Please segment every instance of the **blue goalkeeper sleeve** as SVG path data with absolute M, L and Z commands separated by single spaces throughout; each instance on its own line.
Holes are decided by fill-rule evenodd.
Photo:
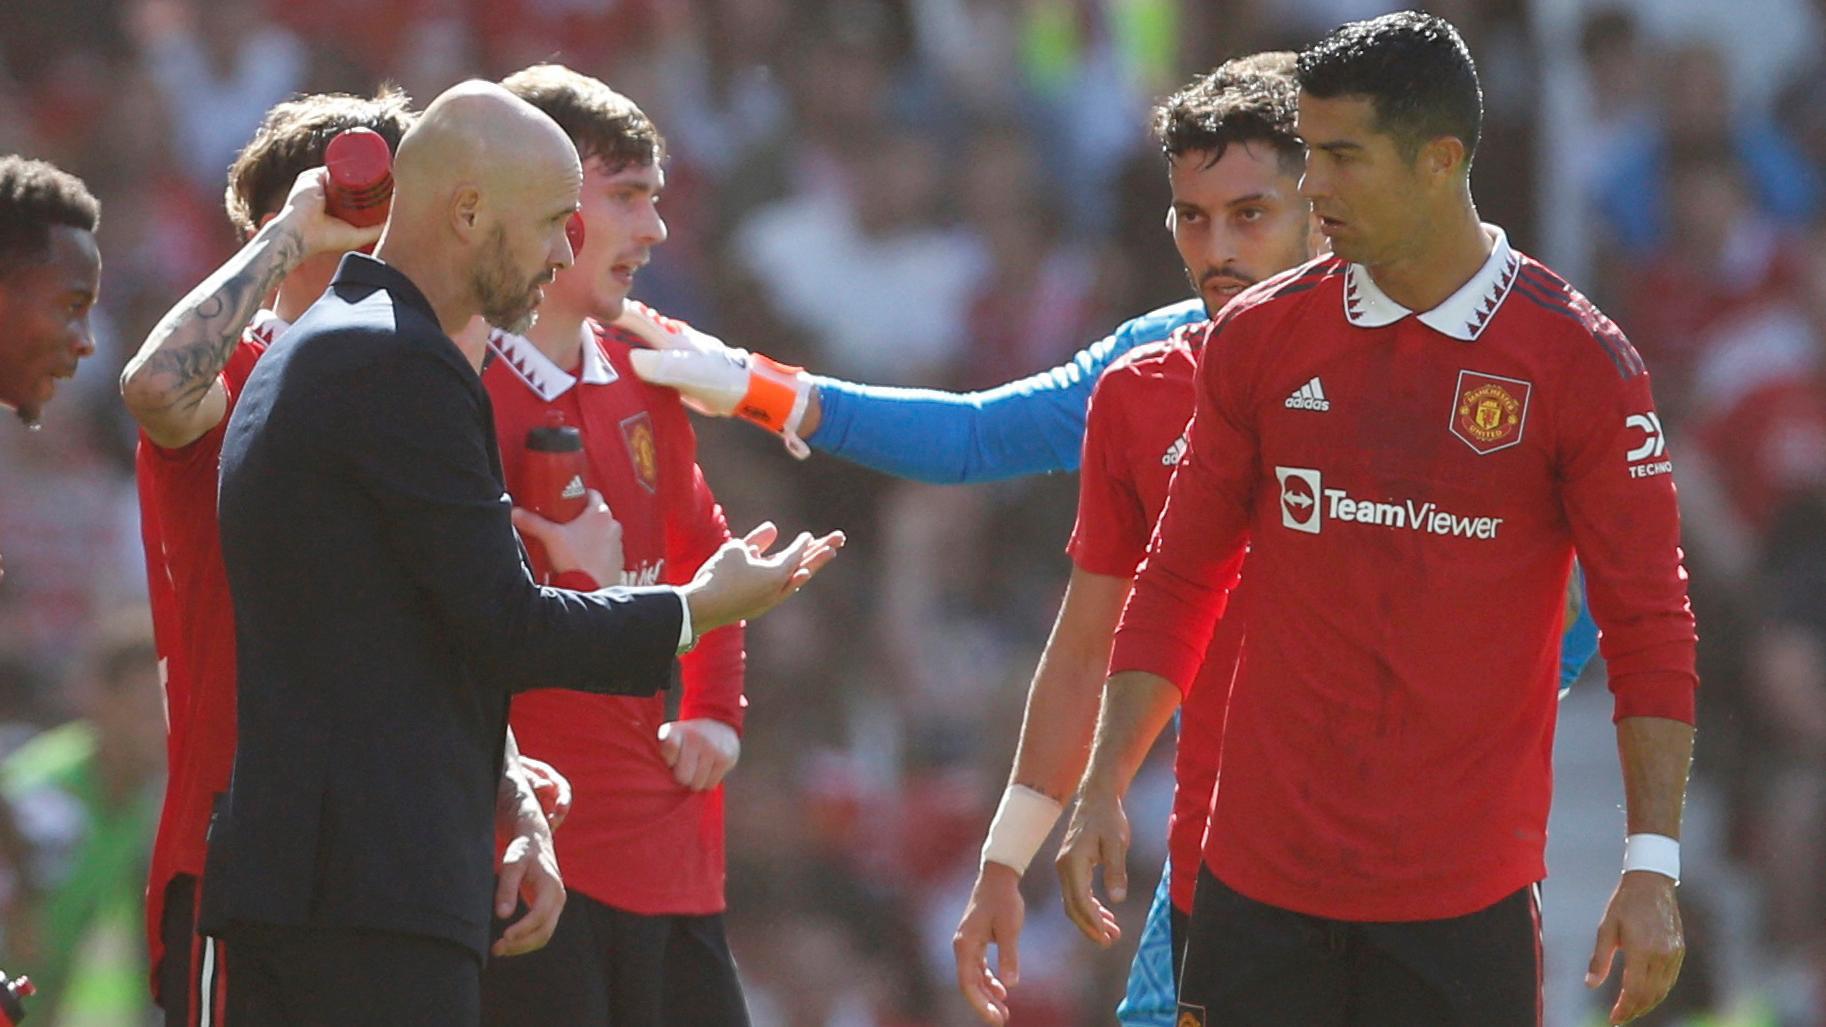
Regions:
M 805 441 L 820 450 L 894 476 L 939 484 L 983 482 L 1049 472 L 1072 471 L 1078 468 L 1090 395 L 1101 370 L 1136 346 L 1163 340 L 1176 328 L 1208 319 L 1202 300 L 1192 299 L 1134 318 L 1058 367 L 984 391 L 968 393 L 861 385 L 822 377 L 816 379 L 821 409 L 820 425 Z

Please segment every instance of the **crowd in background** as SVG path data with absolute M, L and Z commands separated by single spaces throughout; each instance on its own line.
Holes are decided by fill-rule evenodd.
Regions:
M 147 644 L 130 426 L 114 378 L 159 315 L 238 245 L 220 206 L 226 166 L 270 105 L 298 91 L 369 91 L 391 79 L 423 102 L 454 81 L 555 58 L 603 79 L 645 107 L 668 139 L 667 242 L 640 276 L 635 295 L 732 342 L 828 374 L 884 383 L 976 388 L 1056 364 L 1124 319 L 1190 294 L 1164 229 L 1164 165 L 1144 133 L 1147 106 L 1192 74 L 1240 52 L 1299 46 L 1335 23 L 1390 9 L 1372 0 L 346 0 L 65 0 L 7 4 L 0 39 L 0 150 L 47 158 L 83 176 L 103 203 L 100 350 L 32 432 L 0 423 L 0 794 L 0 964 L 55 981 L 46 1024 L 129 1024 L 145 1004 L 138 894 L 162 781 L 156 666 Z M 1472 183 L 1482 212 L 1522 248 L 1563 269 L 1625 328 L 1653 371 L 1681 493 L 1703 676 L 1696 786 L 1720 797 L 1714 877 L 1751 881 L 1732 920 L 1698 868 L 1685 888 L 1695 951 L 1660 1023 L 1826 1024 L 1826 475 L 1826 8 L 1795 1 L 1450 0 L 1428 5 L 1460 26 L 1484 74 L 1487 117 Z M 741 762 L 729 781 L 730 929 L 757 1025 L 922 1027 L 967 1022 L 952 985 L 950 940 L 1011 755 L 1027 681 L 1063 587 L 1076 486 L 1068 476 L 959 489 L 896 482 L 819 455 L 800 465 L 748 425 L 700 424 L 701 462 L 737 528 L 771 517 L 788 530 L 844 528 L 850 550 L 813 590 L 750 630 L 749 712 Z M 1162 851 L 1170 769 L 1158 752 L 1128 805 L 1137 838 L 1124 944 L 1103 953 L 1069 927 L 1044 860 L 1031 872 L 1015 1024 L 1107 1024 Z M 1748 972 L 1721 971 L 1705 925 L 1721 917 L 1750 926 L 1732 939 Z M 1600 666 L 1579 687 L 1602 689 Z

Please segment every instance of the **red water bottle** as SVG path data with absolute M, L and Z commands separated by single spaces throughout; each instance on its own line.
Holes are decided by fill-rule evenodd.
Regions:
M 36 989 L 29 977 L 22 975 L 15 978 L 9 978 L 0 970 L 0 1027 L 15 1027 L 25 1018 L 24 999 L 35 995 Z
M 586 228 L 580 212 L 573 212 L 566 224 L 566 235 L 573 251 L 573 261 L 581 255 L 586 237 Z
M 586 504 L 585 457 L 581 435 L 577 428 L 567 425 L 561 411 L 547 411 L 545 424 L 528 432 L 525 444 L 526 452 L 523 494 L 517 497 L 521 505 L 555 523 L 569 522 L 583 513 Z
M 325 149 L 325 164 L 330 181 L 326 196 L 326 209 L 329 214 L 354 226 L 367 227 L 383 223 L 387 218 L 394 186 L 391 170 L 392 155 L 385 139 L 373 130 L 355 127 L 343 131 L 331 139 Z

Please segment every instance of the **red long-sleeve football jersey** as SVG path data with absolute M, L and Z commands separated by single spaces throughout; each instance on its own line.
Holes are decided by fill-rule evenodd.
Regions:
M 1204 335 L 1201 324 L 1178 328 L 1168 339 L 1130 351 L 1099 378 L 1089 407 L 1081 468 L 1077 517 L 1068 551 L 1075 565 L 1086 572 L 1131 579 L 1144 559 L 1153 529 L 1167 498 L 1170 482 L 1187 449 L 1187 432 L 1194 405 L 1197 354 Z M 1181 911 L 1190 913 L 1212 790 L 1218 771 L 1225 708 L 1243 633 L 1241 617 L 1225 617 L 1213 632 L 1194 686 L 1181 709 L 1175 760 L 1175 789 L 1168 833 L 1172 903 Z
M 236 743 L 236 645 L 234 616 L 220 546 L 217 499 L 221 449 L 228 421 L 243 386 L 264 351 L 290 326 L 271 312 L 261 310 L 250 323 L 218 376 L 226 389 L 227 405 L 220 423 L 184 448 L 162 448 L 140 431 L 135 462 L 153 625 L 166 705 L 168 778 L 150 864 L 146 927 L 155 989 L 163 950 L 162 920 L 166 890 L 176 875 L 202 876 L 212 804 L 229 785 Z
M 1475 277 L 1438 307 L 1417 315 L 1381 292 L 1363 267 L 1327 257 L 1266 281 L 1234 300 L 1207 331 L 1190 445 L 1116 639 L 1111 670 L 1148 670 L 1189 689 L 1234 575 L 1232 558 L 1249 538 L 1247 634 L 1230 700 L 1204 861 L 1225 884 L 1256 900 L 1314 915 L 1360 921 L 1434 919 L 1469 914 L 1543 876 L 1563 599 L 1575 549 L 1586 573 L 1590 608 L 1600 628 L 1618 715 L 1693 719 L 1695 634 L 1687 598 L 1670 461 L 1642 362 L 1617 327 L 1548 268 L 1510 248 L 1499 230 L 1487 228 L 1494 250 Z
M 551 763 L 572 782 L 574 808 L 555 838 L 568 887 L 615 908 L 643 915 L 700 915 L 724 909 L 724 789 L 696 792 L 677 784 L 661 755 L 657 732 L 667 713 L 664 694 L 641 698 L 541 689 L 515 696 L 509 719 L 522 752 Z M 498 333 L 490 340 L 495 355 L 482 376 L 492 402 L 509 493 L 524 481 L 526 435 L 556 409 L 582 434 L 586 456 L 585 486 L 598 490 L 623 528 L 624 584 L 683 584 L 729 537 L 726 521 L 696 464 L 695 436 L 677 392 L 645 384 L 634 375 L 627 356 L 638 340 L 592 322 L 586 325 L 582 362 L 574 375 L 559 368 L 524 338 Z M 707 633 L 681 661 L 680 719 L 712 718 L 741 730 L 743 719 L 744 629 L 734 625 Z M 543 581 L 550 568 L 534 566 Z

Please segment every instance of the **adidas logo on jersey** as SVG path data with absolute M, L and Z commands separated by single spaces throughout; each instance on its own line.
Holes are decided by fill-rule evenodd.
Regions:
M 574 475 L 562 491 L 560 497 L 567 500 L 585 497 L 586 492 L 585 486 L 580 475 Z
M 1189 446 L 1189 426 L 1187 433 L 1182 435 L 1172 443 L 1162 456 L 1161 462 L 1163 466 L 1174 467 L 1181 462 Z
M 1325 396 L 1319 376 L 1315 376 L 1284 400 L 1284 406 L 1289 409 L 1311 410 L 1321 412 L 1329 411 L 1331 405 Z

